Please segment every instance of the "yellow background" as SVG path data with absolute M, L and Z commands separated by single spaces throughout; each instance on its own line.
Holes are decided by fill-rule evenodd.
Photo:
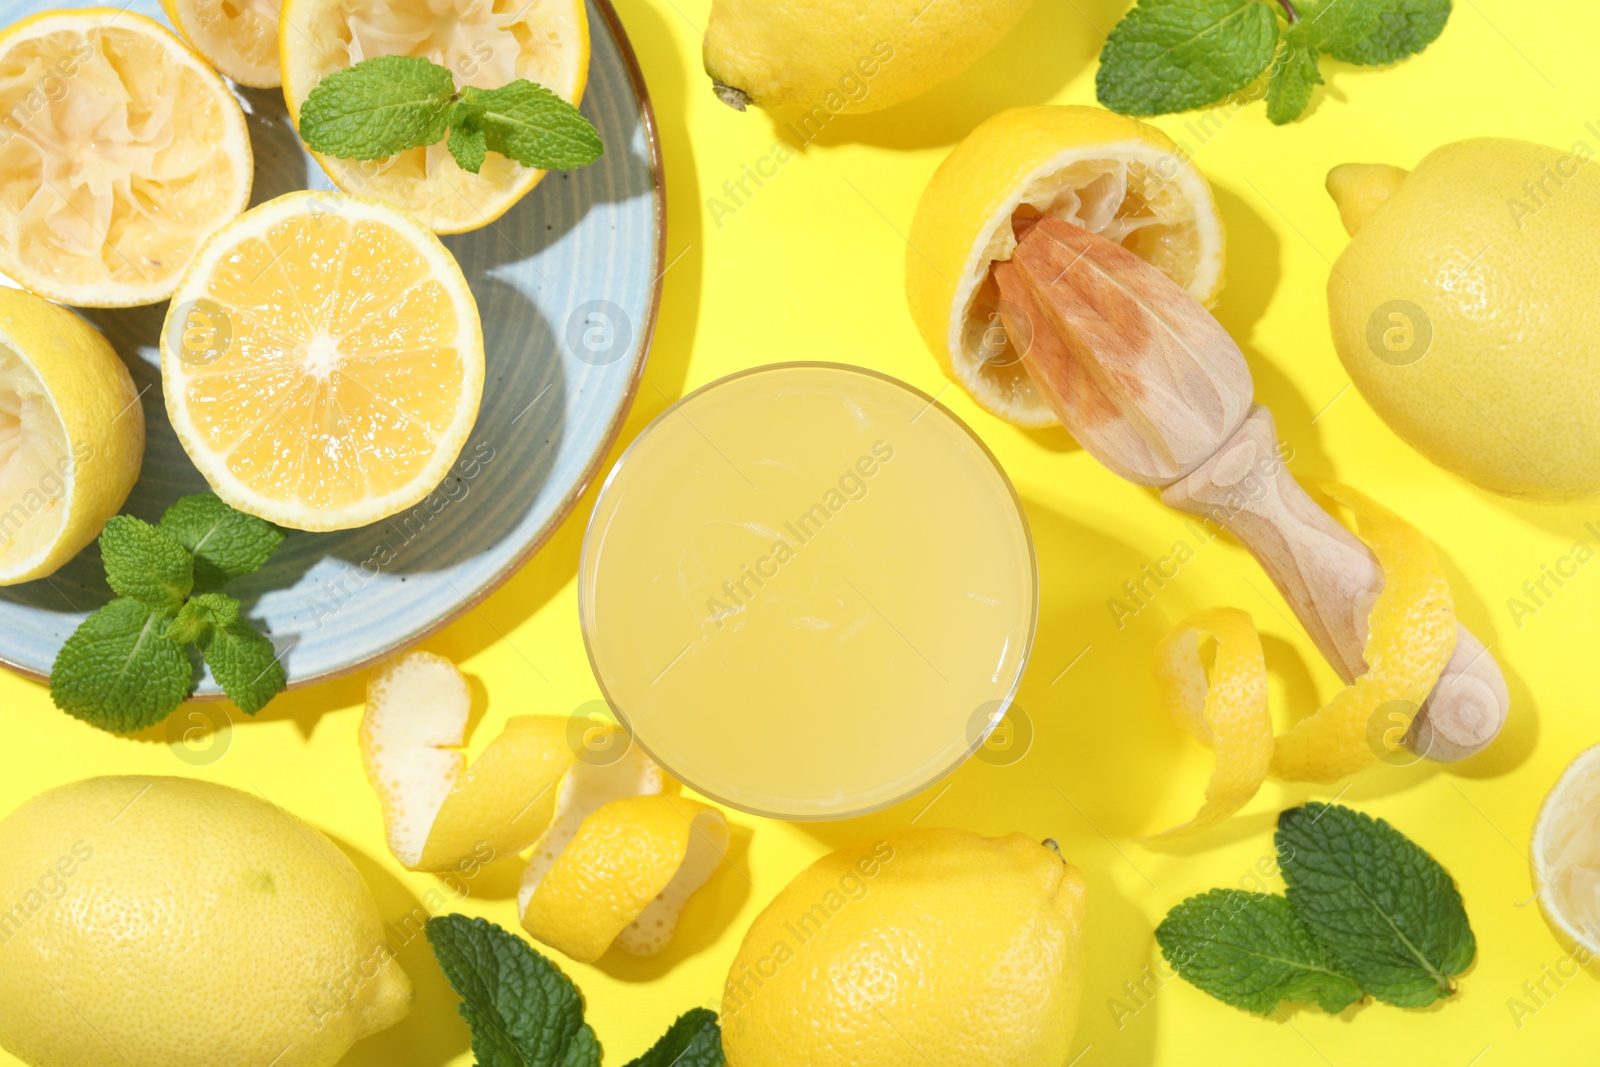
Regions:
M 941 379 L 909 320 L 902 293 L 903 242 L 922 186 L 949 148 L 982 119 L 1006 105 L 1092 101 L 1096 54 L 1126 0 L 1040 0 L 1016 31 L 965 75 L 919 99 L 866 117 L 840 117 L 734 214 L 715 223 L 706 201 L 772 149 L 778 130 L 763 112 L 735 113 L 714 99 L 698 58 L 709 0 L 619 0 L 620 12 L 640 56 L 662 131 L 670 212 L 664 300 L 653 355 L 623 442 L 683 392 L 739 368 L 784 359 L 838 359 L 880 368 L 940 397 L 990 443 L 1024 498 L 1040 553 L 1042 600 L 1038 638 L 1019 700 L 1037 732 L 1031 752 L 1011 767 L 972 762 L 922 797 L 870 818 L 827 825 L 784 825 L 735 813 L 732 861 L 690 904 L 675 942 L 663 956 L 643 962 L 615 952 L 591 968 L 555 957 L 582 988 L 610 1065 L 639 1054 L 683 1009 L 715 1004 L 728 963 L 753 915 L 809 860 L 846 841 L 913 823 L 1055 837 L 1089 880 L 1088 955 L 1078 1065 L 1241 1063 L 1485 1065 L 1591 1061 L 1600 986 L 1580 975 L 1516 1023 L 1507 1002 L 1564 958 L 1533 905 L 1525 852 L 1537 806 L 1563 766 L 1600 736 L 1590 671 L 1600 617 L 1600 567 L 1585 570 L 1519 628 L 1505 602 L 1600 519 L 1600 505 L 1533 508 L 1492 497 L 1439 471 L 1396 439 L 1348 384 L 1329 339 L 1323 286 L 1346 239 L 1321 183 L 1331 165 L 1355 159 L 1411 165 L 1435 145 L 1480 134 L 1600 147 L 1600 12 L 1591 3 L 1460 0 L 1442 38 L 1422 56 L 1382 72 L 1323 64 L 1329 82 L 1302 123 L 1272 128 L 1260 103 L 1211 117 L 1209 138 L 1196 136 L 1200 114 L 1155 120 L 1189 148 L 1215 187 L 1229 234 L 1227 289 L 1217 314 L 1249 356 L 1260 399 L 1272 408 L 1301 477 L 1340 477 L 1402 512 L 1434 540 L 1454 587 L 1460 616 L 1498 656 L 1512 688 L 1512 721 L 1494 749 L 1466 765 L 1371 769 L 1346 788 L 1266 787 L 1243 815 L 1194 844 L 1151 849 L 1132 840 L 1194 811 L 1210 759 L 1154 706 L 1149 649 L 1168 626 L 1200 607 L 1231 604 L 1251 610 L 1265 635 L 1279 712 L 1327 697 L 1337 683 L 1247 554 L 1224 539 L 1209 544 L 1121 631 L 1105 602 L 1190 532 L 1152 493 L 1117 480 L 1058 432 L 1025 433 L 989 417 Z M 1417 1012 L 1370 1004 L 1335 1017 L 1299 1007 L 1271 1020 L 1249 1016 L 1161 974 L 1151 932 L 1168 908 L 1194 892 L 1240 883 L 1270 851 L 1274 813 L 1306 798 L 1333 797 L 1389 820 L 1433 853 L 1458 880 L 1479 942 L 1478 960 L 1451 1001 Z M 386 918 L 398 920 L 441 887 L 436 876 L 404 873 L 387 853 L 355 743 L 364 680 L 357 676 L 282 696 L 254 721 L 237 713 L 225 756 L 203 767 L 181 762 L 159 728 L 133 740 L 102 734 L 55 711 L 43 686 L 5 675 L 0 690 L 10 740 L 0 748 L 0 811 L 53 784 L 104 773 L 191 774 L 258 792 L 322 827 L 349 851 L 374 887 Z M 515 713 L 565 714 L 598 695 L 579 637 L 574 575 L 592 491 L 550 544 L 510 583 L 424 647 L 455 658 L 471 676 L 480 705 L 474 753 Z M 348 1065 L 469 1065 L 468 1033 L 425 946 L 413 942 L 400 955 L 418 990 L 409 1018 L 353 1050 Z M 515 928 L 515 863 L 484 871 L 456 909 Z M 182 1012 L 151 989 L 151 1012 Z M 249 999 L 250 989 L 218 989 L 218 997 Z

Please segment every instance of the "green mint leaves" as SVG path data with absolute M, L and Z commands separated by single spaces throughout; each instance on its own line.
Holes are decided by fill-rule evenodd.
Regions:
M 173 640 L 197 645 L 218 684 L 243 712 L 254 715 L 285 687 L 285 672 L 269 639 L 239 617 L 240 603 L 233 598 L 221 593 L 203 593 L 195 596 L 186 603 L 168 627 L 167 636 Z
M 548 89 L 521 78 L 492 91 L 470 86 L 457 90 L 450 70 L 421 57 L 377 56 L 326 76 L 308 95 L 299 113 L 299 134 L 310 148 L 325 155 L 358 160 L 384 159 L 407 149 L 435 144 L 448 136 L 447 148 L 462 169 L 477 174 L 491 150 L 532 169 L 575 169 L 596 161 L 605 150 L 598 133 L 576 108 Z
M 1261 75 L 1273 58 L 1280 36 L 1277 14 L 1262 0 L 1142 0 L 1113 30 L 1102 53 L 1096 84 L 1098 101 L 1114 111 L 1134 115 L 1163 114 L 1205 106 L 1247 87 Z
M 156 528 L 134 517 L 118 514 L 107 521 L 100 537 L 102 557 L 108 583 L 119 596 L 140 601 L 156 611 L 166 614 L 176 612 L 191 592 L 193 584 L 193 565 L 191 556 L 184 548 Z
M 158 529 L 189 552 L 193 559 L 194 593 L 214 591 L 231 579 L 251 573 L 261 568 L 284 540 L 285 532 L 273 524 L 235 510 L 211 492 L 182 497 L 166 511 L 159 522 Z
M 1310 804 L 1281 814 L 1276 838 L 1281 849 L 1293 849 L 1292 858 L 1281 863 L 1290 905 L 1311 936 L 1325 948 L 1332 963 L 1377 999 L 1403 1007 L 1421 1007 L 1453 992 L 1452 978 L 1467 969 L 1475 955 L 1475 941 L 1459 894 L 1449 874 L 1433 858 L 1385 822 L 1342 807 Z
M 583 1001 L 576 987 L 552 962 L 534 950 L 523 939 L 484 919 L 453 914 L 428 918 L 424 932 L 450 985 L 463 1000 L 458 1009 L 472 1031 L 472 1050 L 479 1067 L 600 1067 L 601 1048 L 591 1028 L 583 1020 Z M 681 1016 L 654 1047 L 626 1067 L 723 1067 L 720 1032 L 715 1013 L 698 1008 Z
M 721 1044 L 721 1033 L 716 1014 L 708 1009 L 696 1008 L 679 1017 L 665 1035 L 646 1053 L 630 1062 L 626 1067 L 723 1067 L 725 1062 Z
M 1401 1007 L 1422 1007 L 1454 992 L 1453 977 L 1465 971 L 1475 957 L 1475 941 L 1459 894 L 1450 876 L 1433 858 L 1387 823 L 1343 807 L 1313 803 L 1281 813 L 1276 838 L 1286 897 L 1223 889 L 1195 896 L 1172 909 L 1155 932 L 1164 956 L 1184 979 L 1229 1004 L 1260 1014 L 1270 1013 L 1280 1001 L 1311 1003 L 1336 1013 L 1367 995 Z
M 1281 1000 L 1315 1004 L 1334 1013 L 1363 998 L 1363 991 L 1350 977 L 1332 970 L 1325 954 L 1294 915 L 1287 898 L 1233 889 L 1218 889 L 1191 898 L 1173 908 L 1156 932 L 1165 956 L 1186 980 L 1227 1003 L 1260 1014 L 1269 1014 Z
M 167 618 L 140 600 L 121 596 L 89 616 L 68 639 L 55 660 L 50 681 L 52 698 L 57 707 L 100 728 L 117 732 L 133 732 L 162 720 L 184 700 L 194 680 L 191 663 L 183 647 L 166 637 Z
M 599 1067 L 600 1046 L 591 1028 L 583 1022 L 582 998 L 573 984 L 553 963 L 533 950 L 525 941 L 489 921 L 452 914 L 428 918 L 425 929 L 427 939 L 452 988 L 463 998 L 458 1010 L 471 1029 L 473 1052 L 480 1067 Z
M 1320 56 L 1360 65 L 1387 65 L 1421 52 L 1440 35 L 1451 12 L 1450 0 L 1141 0 L 1108 35 L 1096 81 L 1097 96 L 1102 105 L 1128 115 L 1157 115 L 1203 107 L 1258 84 L 1265 77 L 1269 119 L 1279 125 L 1298 119 L 1309 105 L 1315 86 L 1321 83 Z
M 164 720 L 187 697 L 194 682 L 194 667 L 186 646 L 194 645 L 228 697 L 243 711 L 253 715 L 285 687 L 286 675 L 270 641 L 239 616 L 239 601 L 214 590 L 229 579 L 258 570 L 286 536 L 283 530 L 263 520 L 235 511 L 211 493 L 181 498 L 155 526 L 122 514 L 109 519 L 99 541 L 108 583 L 118 597 L 85 619 L 58 652 L 50 678 L 52 700 L 60 709 L 97 727 L 116 732 L 134 732 Z

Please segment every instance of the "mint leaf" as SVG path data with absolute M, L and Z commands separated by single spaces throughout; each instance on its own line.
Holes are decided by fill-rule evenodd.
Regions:
M 625 1067 L 725 1067 L 721 1043 L 721 1033 L 716 1014 L 706 1008 L 696 1008 L 680 1016 L 661 1039 L 645 1054 L 629 1062 Z
M 1375 998 L 1404 1007 L 1424 1006 L 1455 991 L 1451 979 L 1469 966 L 1475 956 L 1475 941 L 1460 896 L 1449 874 L 1432 857 L 1385 822 L 1340 806 L 1313 803 L 1281 813 L 1276 837 L 1289 902 L 1311 936 L 1321 945 L 1336 970 L 1348 974 Z
M 472 1049 L 479 1067 L 599 1067 L 601 1049 L 590 1027 L 583 1022 L 583 1005 L 578 991 L 553 963 L 532 949 L 523 939 L 486 920 L 453 914 L 428 918 L 424 932 L 452 988 L 463 998 L 458 1010 L 472 1031 Z
M 1200 107 L 1217 101 L 1252 84 L 1267 68 L 1279 43 L 1279 24 L 1274 9 L 1260 0 L 1141 0 L 1112 31 L 1103 50 L 1095 87 L 1100 104 L 1127 115 L 1158 115 Z
M 1296 918 L 1286 898 L 1234 889 L 1218 889 L 1190 898 L 1171 910 L 1155 932 L 1164 956 L 1182 978 L 1209 994 L 1244 1010 L 1267 1015 L 1283 1000 L 1316 1004 L 1333 1014 L 1362 999 L 1362 990 L 1353 980 L 1331 968 L 1322 950 Z
M 193 582 L 191 557 L 183 547 L 155 527 L 133 516 L 117 515 L 107 521 L 99 541 L 108 584 L 119 596 L 135 598 L 164 615 L 176 612 L 190 592 Z
M 462 169 L 477 174 L 490 149 L 526 166 L 543 169 L 572 169 L 592 163 L 604 153 L 599 134 L 578 109 L 544 87 L 521 78 L 495 90 L 468 86 L 458 93 L 449 70 L 421 57 L 376 56 L 326 76 L 308 95 L 299 114 L 299 135 L 312 150 L 340 158 L 364 160 L 383 159 L 409 148 L 435 144 L 449 134 L 448 149 Z
M 1451 0 L 1326 0 L 1318 8 L 1305 14 L 1302 21 L 1314 27 L 1325 20 L 1334 20 L 1337 25 L 1320 31 L 1324 40 L 1318 46 L 1333 58 L 1359 65 L 1386 65 L 1421 52 L 1440 35 L 1451 13 Z
M 179 498 L 162 516 L 158 528 L 193 554 L 194 592 L 213 591 L 229 580 L 259 570 L 285 539 L 286 531 L 267 521 L 235 510 L 213 493 L 202 493 Z
M 487 153 L 487 139 L 483 129 L 474 123 L 453 125 L 451 129 L 447 148 L 462 169 L 475 174 L 479 172 Z
M 592 163 L 603 154 L 603 145 L 597 132 L 575 107 L 548 89 L 523 79 L 490 91 L 468 86 L 462 92 L 462 101 L 482 109 L 479 121 L 486 135 L 487 147 L 526 166 L 542 169 L 572 169 Z
M 315 151 L 341 158 L 362 160 L 383 159 L 409 148 L 430 145 L 444 138 L 456 85 L 450 71 L 422 57 L 387 55 L 368 59 L 325 76 L 306 97 L 299 114 L 299 135 Z
M 197 644 L 211 673 L 226 695 L 245 713 L 254 715 L 285 687 L 286 675 L 272 642 L 239 616 L 240 604 L 235 598 L 219 593 L 202 593 L 193 597 L 183 607 L 165 632 L 171 640 Z
M 182 647 L 165 636 L 168 618 L 138 599 L 119 597 L 89 616 L 67 640 L 54 661 L 50 682 L 52 699 L 58 708 L 99 728 L 115 732 L 134 732 L 165 719 L 185 698 L 193 681 L 192 665 Z
M 1302 24 L 1298 24 L 1285 35 L 1284 44 L 1274 65 L 1267 93 L 1267 108 L 1269 120 L 1278 126 L 1288 123 L 1300 117 L 1309 105 L 1315 86 L 1322 83 L 1318 63 L 1319 55 L 1315 47 L 1305 42 L 1306 33 L 1295 33 Z

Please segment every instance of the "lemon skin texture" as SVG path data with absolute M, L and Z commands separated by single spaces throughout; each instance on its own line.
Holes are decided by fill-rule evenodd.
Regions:
M 1327 287 L 1334 345 L 1354 384 L 1377 414 L 1407 443 L 1438 465 L 1494 493 L 1540 501 L 1568 501 L 1600 493 L 1600 228 L 1600 166 L 1580 154 L 1515 140 L 1483 138 L 1450 144 L 1431 153 L 1376 208 L 1357 211 L 1358 228 L 1334 267 Z
M 801 873 L 752 923 L 730 972 L 722 1003 L 724 1049 L 729 1067 L 926 1067 L 929 1062 L 973 1067 L 1062 1067 L 1070 1057 L 1081 980 L 1084 880 L 1053 851 L 1019 834 L 990 839 L 964 830 L 928 828 L 886 835 L 828 855 Z
M 0 919 L 0 1045 L 34 1067 L 202 1067 L 270 1063 L 277 1067 L 332 1067 L 357 1039 L 397 1022 L 409 1008 L 411 984 L 388 950 L 372 894 L 346 856 L 316 829 L 256 796 L 212 783 L 175 777 L 114 776 L 87 779 L 38 794 L 0 822 L 0 902 L 11 907 Z
M 869 4 L 844 0 L 714 0 L 702 48 L 704 64 L 720 98 L 734 106 L 825 108 L 831 114 L 864 113 L 883 109 L 919 95 L 962 72 L 1003 38 L 1032 4 L 1032 0 L 976 0 L 972 2 L 927 4 L 926 0 L 875 0 Z

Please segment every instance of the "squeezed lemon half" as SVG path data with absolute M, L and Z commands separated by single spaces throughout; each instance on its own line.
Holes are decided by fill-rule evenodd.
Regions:
M 222 79 L 172 33 L 151 19 L 111 7 L 42 13 L 0 31 L 0 112 L 9 118 L 0 131 L 0 270 L 34 293 L 81 308 L 154 304 L 169 297 L 204 238 L 247 207 L 253 174 L 253 158 L 243 113 Z
M 979 126 L 949 154 L 926 186 L 913 219 L 906 257 L 906 288 L 913 319 L 943 370 L 987 410 L 1019 426 L 1053 426 L 1059 421 L 1034 386 L 1000 323 L 998 289 L 989 270 L 994 261 L 1009 259 L 1016 244 L 1012 219 L 1048 214 L 1119 243 L 1152 264 L 1207 306 L 1213 305 L 1222 285 L 1224 231 L 1207 181 L 1166 135 L 1152 126 L 1099 108 L 1080 106 L 1032 106 L 1001 111 Z
M 16 584 L 52 574 L 98 536 L 107 519 L 118 512 L 139 475 L 144 450 L 144 420 L 135 386 L 125 365 L 99 331 L 70 311 L 16 289 L 0 288 L 0 585 Z
M 1586 965 L 1600 966 L 1600 745 L 1582 752 L 1564 771 L 1542 805 L 1532 836 L 1531 863 L 1540 910 L 1564 947 Z
M 586 86 L 590 49 L 586 10 L 582 0 L 354 0 L 286 0 L 280 23 L 280 53 L 285 100 L 296 125 L 302 103 L 324 76 L 378 55 L 422 56 L 449 69 L 459 85 L 495 89 L 521 77 L 541 85 L 576 106 Z M 354 161 L 313 153 L 332 181 L 344 191 L 378 198 L 411 212 L 438 233 L 455 233 L 480 228 L 500 217 L 543 178 L 545 171 L 529 168 L 491 151 L 477 175 L 459 168 L 444 143 L 406 150 L 381 161 Z
M 281 84 L 278 40 L 279 0 L 162 0 L 162 8 L 185 39 L 222 74 L 238 83 L 255 88 L 273 88 Z

